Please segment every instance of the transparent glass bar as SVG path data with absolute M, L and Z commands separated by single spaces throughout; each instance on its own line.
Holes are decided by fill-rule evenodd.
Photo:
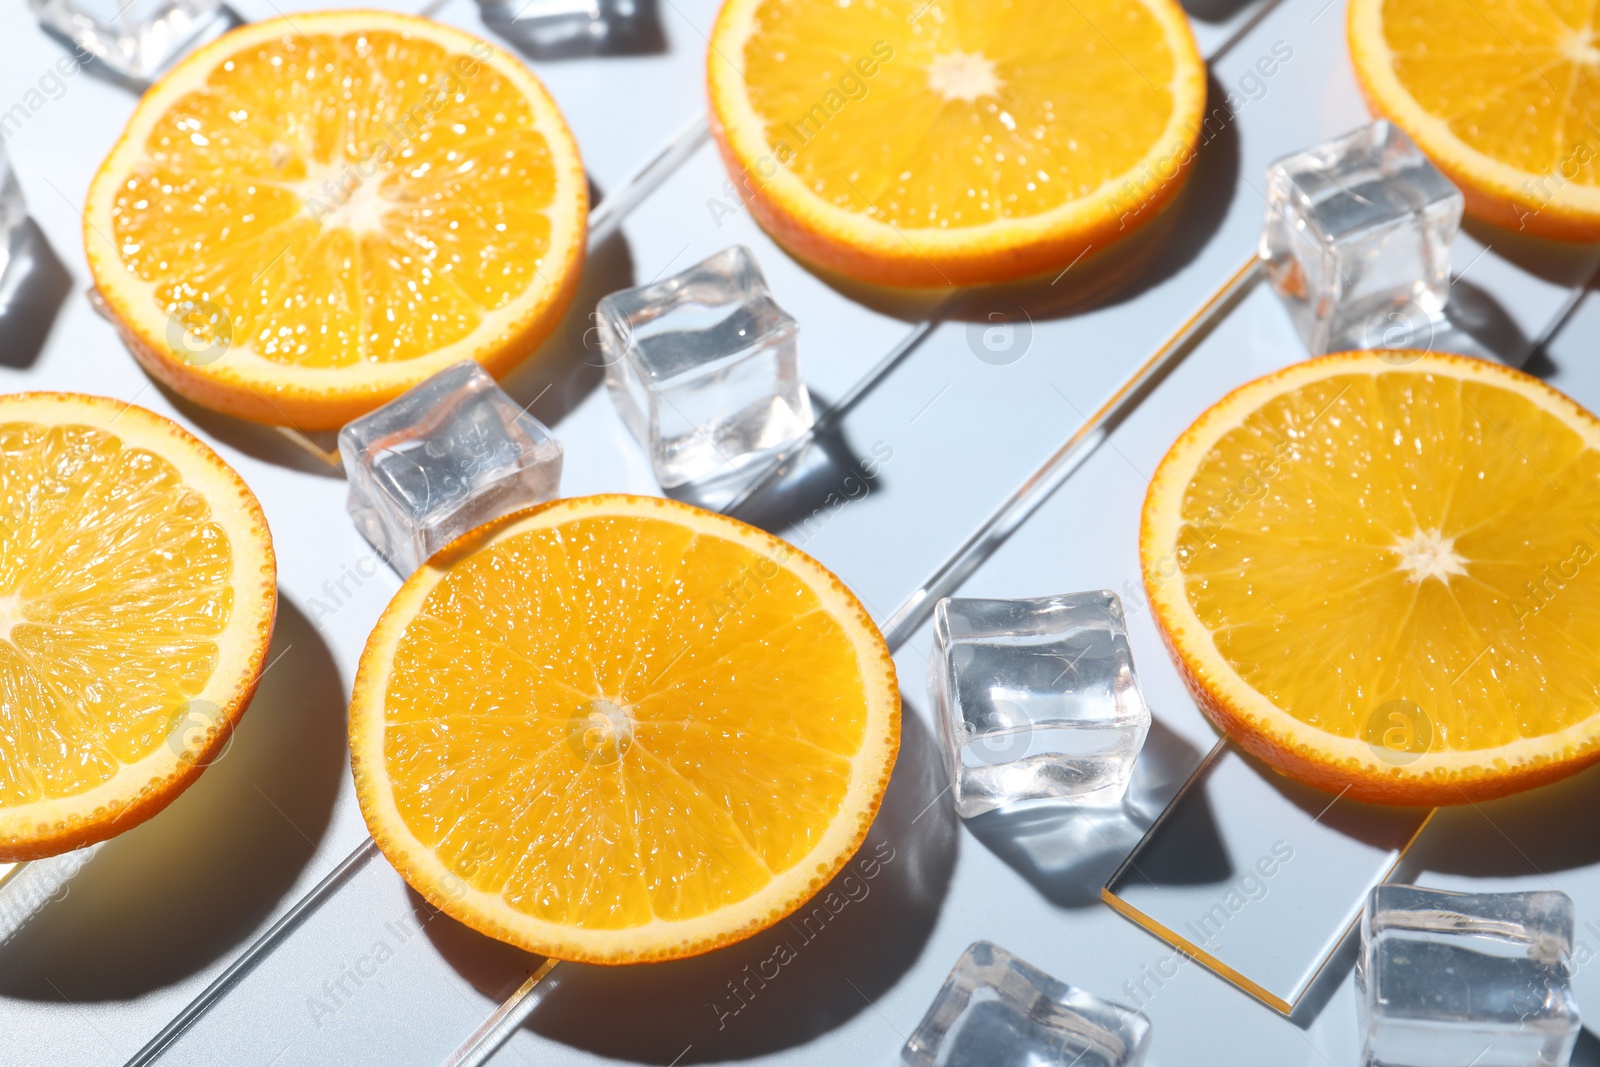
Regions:
M 95 854 L 101 846 L 97 843 L 76 850 L 43 859 L 0 865 L 0 947 L 18 932 L 45 906 L 64 895 L 70 881 Z
M 1278 1011 L 1290 1015 L 1360 917 L 1368 892 L 1387 878 L 1433 814 L 1432 810 L 1361 803 L 1317 790 L 1276 773 L 1225 740 L 1214 748 L 1101 891 L 1105 902 L 1148 931 Z M 1151 996 L 1164 977 L 1153 974 L 1141 976 Z
M 333 469 L 342 473 L 344 468 L 337 441 L 337 431 L 303 431 L 289 426 L 273 426 L 275 430 L 298 448 L 326 464 Z

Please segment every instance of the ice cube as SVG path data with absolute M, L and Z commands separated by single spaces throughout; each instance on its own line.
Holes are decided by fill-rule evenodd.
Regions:
M 1152 719 L 1139 689 L 1119 597 L 1105 590 L 1033 599 L 1003 600 L 945 598 L 934 609 L 934 650 L 929 662 L 928 686 L 958 814 L 966 818 L 1017 802 L 1052 799 L 1087 805 L 1111 805 L 1121 801 Z
M 0 147 L 0 278 L 4 277 L 11 263 L 13 247 L 17 242 L 19 228 L 26 221 L 27 215 L 26 205 L 19 186 L 3 147 Z
M 603 52 L 621 45 L 642 31 L 642 25 L 650 13 L 643 7 L 650 0 L 478 0 L 481 18 L 487 27 L 508 40 L 535 53 L 576 54 Z
M 441 547 L 463 533 L 511 511 L 557 496 L 564 452 L 546 426 L 520 408 L 475 362 L 469 360 L 444 369 L 384 406 L 346 425 L 339 433 L 339 449 L 349 481 L 348 509 L 362 535 L 403 575 L 410 573 Z
M 1151 1026 L 1146 1016 L 1097 997 L 1055 979 L 990 942 L 977 941 L 961 957 L 920 1024 L 902 1050 L 902 1061 L 912 1067 L 1067 1067 L 1135 1067 L 1143 1062 Z
M 1463 195 L 1421 152 L 1403 131 L 1382 119 L 1342 137 L 1280 159 L 1268 167 L 1266 219 L 1258 250 L 1273 288 L 1283 300 L 1311 354 L 1350 348 L 1427 346 L 1431 333 L 1442 321 L 1449 288 L 1450 247 L 1458 231 L 1463 211 Z
M 803 435 L 814 423 L 809 395 L 799 372 L 796 322 L 774 302 L 751 252 L 735 245 L 666 280 L 612 294 L 599 301 L 598 315 L 608 388 L 626 425 L 649 453 L 658 482 L 667 488 L 749 467 Z
M 1573 902 L 1558 891 L 1478 894 L 1455 893 L 1404 885 L 1380 885 L 1371 892 L 1363 915 L 1356 978 L 1358 1020 L 1363 1037 L 1363 1067 L 1538 1067 L 1569 1064 L 1580 1028 L 1579 1014 L 1570 988 L 1574 919 Z
M 236 25 L 240 19 L 219 0 L 28 0 L 41 25 L 73 47 L 80 57 L 92 59 L 109 73 L 140 88 L 148 85 L 192 48 Z

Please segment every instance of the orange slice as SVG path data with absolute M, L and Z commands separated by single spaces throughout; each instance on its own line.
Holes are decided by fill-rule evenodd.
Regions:
M 796 254 L 816 265 L 870 282 L 909 286 L 945 286 L 1004 281 L 1064 268 L 1085 251 L 1112 243 L 1154 217 L 1179 188 L 1194 155 L 1206 93 L 1204 68 L 1182 9 L 1171 0 L 1013 0 L 1004 4 L 973 0 L 728 0 L 714 27 L 709 55 L 709 88 L 715 136 L 735 183 L 764 227 Z
M 1148 489 L 1141 532 L 1142 569 L 1160 628 L 1193 695 L 1212 719 L 1238 743 L 1287 774 L 1357 799 L 1408 805 L 1450 804 L 1503 795 L 1566 776 L 1600 759 L 1600 424 L 1568 398 L 1530 377 L 1482 360 L 1403 351 L 1346 353 L 1300 363 L 1236 390 L 1200 417 L 1168 452 Z
M 39 858 L 107 839 L 160 811 L 197 777 L 219 750 L 249 702 L 263 667 L 276 607 L 275 563 L 269 532 L 257 501 L 238 475 L 207 447 L 168 419 L 115 400 L 70 394 L 25 393 L 0 397 L 0 488 L 6 504 L 0 523 L 0 862 Z
M 1348 12 L 1348 37 L 1356 74 L 1372 108 L 1400 125 L 1464 193 L 1468 212 L 1489 222 L 1543 236 L 1576 241 L 1600 241 L 1600 31 L 1593 4 L 1556 0 L 1352 0 Z
M 357 796 L 376 842 L 408 882 L 435 905 L 482 932 L 550 957 L 625 964 L 689 956 L 733 942 L 781 919 L 828 882 L 860 845 L 879 807 L 898 748 L 900 705 L 887 645 L 854 596 L 826 570 L 790 545 L 732 519 L 663 499 L 600 495 L 564 500 L 515 514 L 466 534 L 404 583 L 370 637 L 356 679 L 349 726 Z
M 587 205 L 586 179 L 572 137 L 546 90 L 517 59 L 481 40 L 424 19 L 372 11 L 309 13 L 247 25 L 195 52 L 143 96 L 123 135 L 94 178 L 85 211 L 85 241 L 95 282 L 132 352 L 155 378 L 201 404 L 244 418 L 311 429 L 335 429 L 447 366 L 471 357 L 499 376 L 527 357 L 558 322 L 575 290 L 583 256 Z

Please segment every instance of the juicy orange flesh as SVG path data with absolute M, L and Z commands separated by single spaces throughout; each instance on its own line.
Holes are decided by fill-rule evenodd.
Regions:
M 1592 0 L 1385 0 L 1382 11 L 1384 36 L 1392 54 L 1395 75 L 1427 113 L 1443 118 L 1461 141 L 1491 157 L 1530 173 L 1551 173 L 1587 186 L 1600 185 L 1600 153 L 1593 150 L 1593 123 L 1600 120 L 1600 46 Z
M 1339 737 L 1361 737 L 1376 709 L 1397 698 L 1418 706 L 1433 724 L 1435 747 L 1476 751 L 1555 731 L 1594 715 L 1600 695 L 1594 666 L 1600 649 L 1600 458 L 1570 427 L 1518 394 L 1490 385 L 1417 372 L 1326 377 L 1274 398 L 1221 438 L 1202 462 L 1183 499 L 1177 558 L 1190 602 L 1225 658 L 1250 685 L 1295 718 Z
M 315 367 L 407 360 L 458 341 L 536 281 L 548 244 L 555 173 L 548 144 L 525 97 L 505 77 L 473 56 L 392 32 L 290 35 L 231 57 L 162 115 L 147 138 L 144 157 L 117 194 L 113 209 L 114 239 L 125 265 L 154 288 L 154 300 L 191 333 L 187 346 L 197 351 L 223 339 L 275 362 Z
M 5 519 L 0 524 L 0 807 L 79 794 L 113 777 L 121 765 L 136 762 L 172 738 L 217 666 L 219 636 L 226 627 L 232 604 L 230 543 L 204 500 L 168 461 L 96 427 L 15 422 L 0 424 L 0 491 Z
M 1175 61 L 1161 24 L 1135 0 L 933 0 L 872 0 L 848 5 L 821 0 L 785 3 L 768 0 L 744 49 L 743 72 L 750 99 L 777 157 L 822 198 L 837 207 L 907 228 L 974 226 L 1047 212 L 1129 174 L 1158 139 L 1172 116 Z
M 865 685 L 852 643 L 815 594 L 774 561 L 734 542 L 651 518 L 591 517 L 518 534 L 458 562 L 432 591 L 397 643 L 385 696 L 384 759 L 400 815 L 415 837 L 475 889 L 498 895 L 515 910 L 559 924 L 605 930 L 692 918 L 744 899 L 811 852 L 845 800 L 853 757 L 866 739 Z

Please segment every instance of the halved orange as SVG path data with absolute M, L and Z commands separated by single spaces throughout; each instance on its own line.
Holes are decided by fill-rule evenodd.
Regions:
M 690 956 L 730 943 L 777 922 L 829 881 L 862 842 L 881 802 L 898 748 L 900 705 L 893 666 L 883 639 L 855 597 L 830 573 L 792 546 L 734 520 L 661 498 L 601 496 L 563 500 L 514 514 L 466 534 L 409 578 L 372 631 L 358 670 L 349 723 L 357 796 L 374 839 L 406 880 L 435 905 L 483 933 L 552 957 L 601 963 L 628 963 Z
M 1372 109 L 1397 123 L 1463 191 L 1468 213 L 1509 228 L 1563 240 L 1600 240 L 1600 32 L 1593 4 L 1553 0 L 1350 0 L 1347 31 L 1355 72 Z
M 1145 501 L 1140 543 L 1144 577 L 1160 628 L 1193 695 L 1211 718 L 1238 743 L 1287 774 L 1351 798 L 1404 805 L 1442 805 L 1498 796 L 1554 780 L 1600 759 L 1600 421 L 1550 386 L 1500 365 L 1457 356 L 1389 351 L 1338 354 L 1297 364 L 1237 389 L 1197 419 L 1160 463 Z
M 146 92 L 90 189 L 85 215 L 85 244 L 96 285 L 134 355 L 158 380 L 201 404 L 244 418 L 308 429 L 335 429 L 447 366 L 471 357 L 499 376 L 523 360 L 556 325 L 574 293 L 584 252 L 588 188 L 575 143 L 548 93 L 522 63 L 498 47 L 428 20 L 375 11 L 309 13 L 247 25 L 198 50 Z
M 1152 219 L 1180 187 L 1195 153 L 1206 95 L 1205 70 L 1182 9 L 1172 0 L 879 0 L 854 4 L 828 0 L 727 0 L 713 30 L 708 62 L 714 135 L 736 184 L 762 225 L 799 257 L 873 284 L 940 286 L 1000 282 L 1064 268 L 1087 250 L 1111 244 Z
M 0 862 L 39 858 L 102 841 L 152 816 L 182 792 L 215 756 L 242 715 L 262 673 L 276 607 L 275 560 L 265 519 L 254 496 L 234 471 L 206 446 L 168 419 L 113 399 L 59 393 L 0 395 L 0 489 L 6 504 L 0 520 Z

